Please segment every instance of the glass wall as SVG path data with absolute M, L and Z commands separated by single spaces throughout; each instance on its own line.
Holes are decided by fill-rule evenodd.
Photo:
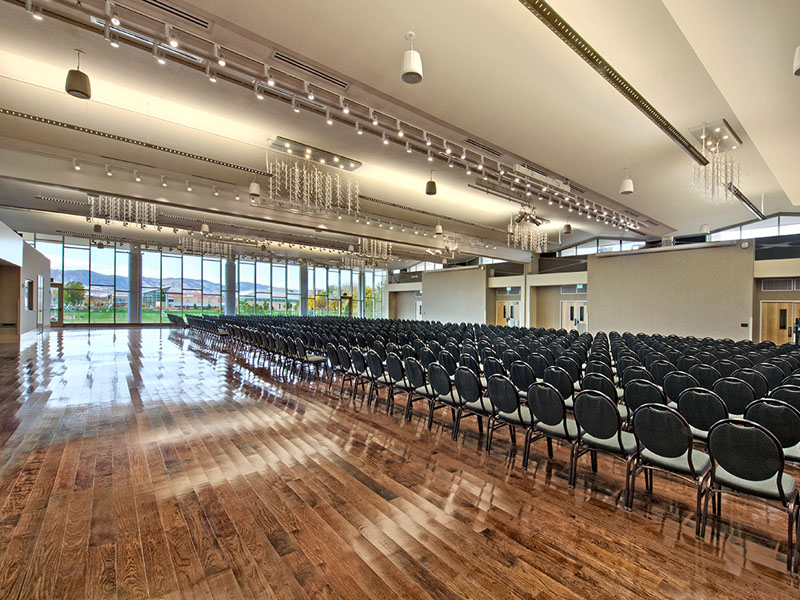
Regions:
M 386 271 L 369 269 L 361 271 L 314 266 L 306 267 L 308 295 L 303 297 L 301 291 L 302 265 L 282 260 L 267 261 L 236 259 L 235 303 L 237 315 L 300 315 L 305 305 L 308 315 L 380 318 L 386 313 Z M 131 249 L 129 244 L 92 245 L 88 240 L 26 233 L 24 237 L 51 261 L 51 276 L 54 282 L 64 284 L 64 323 L 91 323 L 108 324 L 129 322 L 130 259 Z M 215 256 L 198 256 L 158 250 L 145 246 L 141 251 L 141 282 L 142 298 L 141 319 L 143 323 L 167 323 L 167 313 L 185 315 L 219 315 L 224 313 L 224 260 Z
M 599 253 L 617 252 L 637 249 L 645 247 L 645 242 L 641 241 L 613 239 L 594 239 L 564 249 L 557 252 L 557 256 L 562 257 L 577 256 L 581 256 Z

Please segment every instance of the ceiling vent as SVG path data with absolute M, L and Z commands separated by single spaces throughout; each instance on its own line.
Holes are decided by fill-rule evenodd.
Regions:
M 274 54 L 274 58 L 299 70 L 312 75 L 329 83 L 343 90 L 348 88 L 349 84 L 333 75 L 309 64 L 303 62 L 291 56 L 285 54 L 277 50 Z
M 165 2 L 161 2 L 160 0 L 140 0 L 145 4 L 164 12 L 166 12 L 198 27 L 208 30 L 210 25 L 208 21 Z
M 482 143 L 471 138 L 466 138 L 465 142 L 484 151 L 485 152 L 496 157 L 502 156 L 502 153 Z

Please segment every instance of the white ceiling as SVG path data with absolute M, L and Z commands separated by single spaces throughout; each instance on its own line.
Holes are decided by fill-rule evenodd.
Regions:
M 447 136 L 456 144 L 470 136 L 557 173 L 667 225 L 661 232 L 695 233 L 704 222 L 715 228 L 749 219 L 749 213 L 739 205 L 716 205 L 703 200 L 691 187 L 692 160 L 515 0 L 493 2 L 490 11 L 481 0 L 408 0 L 401 2 L 298 0 L 288 3 L 194 1 L 173 3 L 214 22 L 207 37 L 266 59 L 276 47 L 313 61 L 350 82 L 347 96 Z M 465 174 L 438 167 L 439 194 L 433 200 L 422 192 L 431 165 L 421 156 L 390 147 L 338 123 L 329 128 L 317 115 L 296 115 L 283 103 L 256 100 L 252 94 L 223 82 L 211 85 L 202 74 L 172 63 L 159 68 L 147 53 L 127 46 L 113 50 L 96 34 L 50 18 L 38 24 L 18 7 L 2 3 L 0 13 L 6 25 L 0 44 L 0 105 L 261 168 L 269 139 L 281 135 L 359 159 L 362 193 L 409 207 L 456 217 L 475 225 L 451 224 L 452 231 L 498 239 L 516 205 L 467 189 Z M 742 190 L 753 199 L 765 198 L 766 213 L 790 210 L 800 199 L 800 176 L 795 169 L 800 128 L 797 113 L 800 80 L 789 75 L 793 37 L 798 30 L 798 4 L 787 0 L 771 4 L 768 14 L 755 3 L 736 0 L 736 11 L 720 0 L 697 7 L 681 2 L 550 0 L 553 7 L 687 137 L 691 127 L 725 117 L 745 142 L 737 153 L 744 170 Z M 48 144 L 66 156 L 95 154 L 158 165 L 180 176 L 208 177 L 244 187 L 250 180 L 246 174 L 120 146 L 1 116 L 2 134 L 30 145 Z M 63 94 L 63 73 L 74 64 L 72 49 L 79 46 L 87 52 L 82 65 L 92 78 L 94 96 L 88 103 Z M 419 86 L 403 85 L 398 74 L 406 30 L 415 30 L 426 76 Z M 593 222 L 574 221 L 574 241 L 597 235 L 618 237 L 619 231 Z M 637 193 L 623 199 L 617 193 L 624 165 L 630 165 Z M 543 205 L 538 211 L 551 222 L 551 240 L 568 215 Z M 432 218 L 380 206 L 383 215 L 433 225 Z M 722 24 L 726 36 L 707 36 L 708 22 Z M 61 184 L 67 173 L 47 172 L 42 179 Z M 221 201 L 197 195 L 196 204 L 210 208 Z M 102 182 L 102 171 L 80 175 Z M 232 209 L 246 215 L 248 206 Z

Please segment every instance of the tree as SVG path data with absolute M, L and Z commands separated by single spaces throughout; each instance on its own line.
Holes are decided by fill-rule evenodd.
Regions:
M 85 296 L 85 289 L 82 283 L 78 281 L 69 281 L 64 286 L 64 302 L 69 305 L 78 305 L 83 303 Z

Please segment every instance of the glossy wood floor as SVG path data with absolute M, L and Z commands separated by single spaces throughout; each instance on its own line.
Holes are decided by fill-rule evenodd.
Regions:
M 523 471 L 504 431 L 498 431 L 492 456 L 484 454 L 474 428 L 453 443 L 447 413 L 430 433 L 421 414 L 409 423 L 327 394 L 325 385 L 311 380 L 284 380 L 266 368 L 250 368 L 244 359 L 213 351 L 196 339 L 166 330 L 75 330 L 50 332 L 22 351 L 6 344 L 0 350 L 0 598 L 503 598 L 797 598 L 798 582 L 784 573 L 785 516 L 780 512 L 726 498 L 723 524 L 710 523 L 706 543 L 694 539 L 693 490 L 657 477 L 653 497 L 645 494 L 640 480 L 633 513 L 624 511 L 620 497 L 625 474 L 621 464 L 601 457 L 598 476 L 583 463 L 575 490 L 566 487 L 566 448 L 558 448 L 553 462 L 545 460 L 544 445 L 534 446 L 530 471 Z

